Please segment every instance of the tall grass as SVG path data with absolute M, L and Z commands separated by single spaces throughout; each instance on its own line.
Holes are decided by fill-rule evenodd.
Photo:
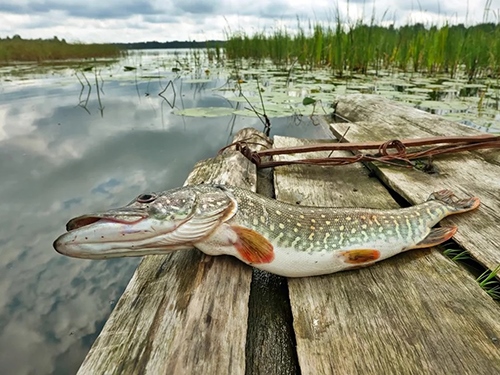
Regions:
M 251 59 L 258 62 L 268 58 L 277 64 L 285 65 L 297 62 L 305 69 L 312 69 L 316 67 L 329 67 L 338 75 L 356 72 L 365 73 L 372 69 L 376 71 L 380 69 L 396 69 L 406 72 L 415 72 L 432 74 L 447 73 L 452 77 L 456 75 L 458 69 L 464 70 L 470 80 L 480 76 L 490 75 L 498 77 L 500 73 L 500 24 L 484 23 L 467 27 L 462 24 L 437 26 L 418 23 L 399 27 L 377 25 L 373 16 L 369 24 L 362 21 L 345 22 L 337 11 L 335 21 L 326 24 L 309 22 L 305 29 L 299 21 L 292 32 L 285 28 L 279 28 L 268 31 L 264 30 L 250 35 L 243 31 L 226 33 L 226 57 L 232 59 Z
M 11 38 L 0 38 L 0 62 L 27 61 L 34 61 L 38 62 L 50 60 L 85 59 L 86 58 L 112 58 L 120 56 L 121 50 L 115 46 L 104 44 L 83 44 L 77 43 L 73 44 L 67 43 L 64 39 L 60 41 L 57 37 L 45 40 L 41 39 L 31 40 L 23 39 L 17 35 Z

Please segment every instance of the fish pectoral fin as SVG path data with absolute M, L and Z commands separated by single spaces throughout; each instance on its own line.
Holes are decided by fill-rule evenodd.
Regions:
M 269 263 L 273 261 L 275 256 L 273 246 L 268 239 L 267 239 L 259 233 L 251 229 L 239 226 L 231 226 L 231 228 L 237 236 L 237 238 L 233 245 L 244 260 L 251 264 L 256 264 Z
M 340 254 L 342 256 L 345 263 L 353 264 L 359 266 L 361 266 L 366 263 L 370 263 L 375 261 L 379 259 L 381 255 L 379 250 L 371 249 L 356 249 L 352 250 L 342 251 Z
M 457 231 L 458 227 L 454 226 L 452 227 L 440 227 L 431 229 L 430 233 L 421 241 L 411 248 L 412 249 L 425 248 L 435 246 L 440 244 L 452 238 Z

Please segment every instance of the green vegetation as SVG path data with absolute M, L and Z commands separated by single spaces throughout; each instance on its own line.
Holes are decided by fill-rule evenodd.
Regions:
M 464 261 L 468 261 L 472 259 L 468 251 L 460 249 L 452 248 L 448 248 L 443 251 L 444 255 L 445 255 L 455 262 Z
M 444 250 L 443 253 L 452 260 L 460 264 L 472 273 L 476 275 L 476 281 L 481 288 L 491 297 L 496 300 L 500 300 L 500 279 L 498 278 L 500 270 L 500 264 L 492 270 L 488 269 L 485 270 L 484 266 L 477 262 L 470 254 L 467 250 L 452 247 Z
M 34 61 L 38 62 L 50 60 L 63 60 L 93 58 L 112 58 L 120 56 L 121 50 L 116 46 L 105 44 L 93 44 L 67 43 L 64 39 L 60 40 L 56 37 L 46 40 L 41 39 L 31 40 L 23 39 L 17 35 L 11 38 L 0 39 L 0 63 L 4 63 L 16 61 Z
M 377 72 L 381 70 L 389 71 L 416 72 L 428 74 L 447 73 L 453 78 L 459 70 L 466 73 L 469 80 L 486 75 L 498 77 L 500 73 L 500 24 L 484 23 L 468 27 L 462 25 L 426 26 L 419 23 L 396 28 L 392 26 L 385 27 L 376 25 L 374 19 L 368 24 L 358 21 L 353 23 L 345 22 L 337 15 L 335 22 L 331 24 L 309 23 L 306 29 L 298 22 L 297 31 L 292 33 L 284 28 L 275 30 L 270 33 L 260 32 L 249 35 L 244 32 L 227 32 L 226 57 L 230 59 L 251 59 L 257 62 L 266 59 L 270 59 L 279 66 L 287 66 L 298 64 L 305 69 L 329 67 L 339 76 L 348 73 L 366 73 L 370 70 Z
M 481 274 L 477 279 L 477 281 L 482 289 L 490 296 L 495 299 L 500 300 L 500 283 L 497 278 L 500 271 L 500 265 L 498 265 L 493 271 L 488 270 Z

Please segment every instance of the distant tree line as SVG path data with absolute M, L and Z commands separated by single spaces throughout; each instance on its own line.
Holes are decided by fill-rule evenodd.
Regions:
M 94 43 L 69 43 L 64 39 L 60 39 L 56 36 L 48 39 L 23 39 L 20 35 L 16 34 L 11 37 L 0 38 L 0 64 L 5 62 L 14 61 L 38 61 L 76 59 L 97 58 L 117 58 L 121 56 L 123 51 L 131 49 L 155 49 L 206 48 L 218 51 L 225 46 L 225 41 L 210 40 L 201 42 L 197 41 L 180 41 L 162 42 L 152 41 L 136 43 L 108 43 L 104 44 Z
M 117 47 L 121 49 L 169 49 L 192 48 L 219 48 L 224 47 L 225 41 L 212 40 L 204 41 L 196 41 L 178 41 L 164 42 L 152 41 L 132 43 L 113 43 L 112 45 Z
M 60 39 L 56 36 L 50 39 L 24 39 L 17 34 L 11 37 L 0 38 L 0 63 L 15 61 L 38 61 L 78 59 L 103 58 L 119 58 L 122 54 L 121 48 L 108 44 L 100 44 L 94 43 L 90 44 L 78 43 L 67 43 L 65 39 Z

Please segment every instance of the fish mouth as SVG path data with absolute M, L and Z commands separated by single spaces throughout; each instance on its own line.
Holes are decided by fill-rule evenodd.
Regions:
M 191 187 L 185 192 L 178 190 L 171 193 L 173 197 L 171 202 L 168 194 L 163 194 L 162 199 L 153 208 L 138 199 L 126 206 L 98 213 L 92 213 L 71 219 L 66 226 L 67 231 L 54 241 L 53 246 L 55 250 L 61 254 L 72 257 L 90 259 L 102 259 L 118 257 L 127 257 L 169 253 L 176 250 L 192 249 L 196 243 L 210 235 L 221 224 L 233 217 L 237 210 L 237 203 L 230 193 L 220 189 Z M 208 195 L 205 200 L 204 194 Z
M 179 249 L 193 247 L 177 243 L 175 247 L 168 240 L 168 236 L 178 228 L 183 222 L 170 222 L 160 221 L 138 213 L 119 214 L 115 213 L 98 214 L 84 215 L 70 220 L 66 226 L 67 232 L 58 237 L 53 244 L 54 249 L 60 254 L 76 258 L 93 259 L 103 259 L 119 257 L 131 257 L 168 252 Z
M 146 216 L 142 215 L 132 216 L 129 220 L 114 218 L 116 217 L 107 217 L 103 215 L 84 215 L 71 219 L 66 225 L 66 229 L 68 232 L 88 226 L 97 223 L 111 222 L 125 224 L 133 225 L 146 218 Z

